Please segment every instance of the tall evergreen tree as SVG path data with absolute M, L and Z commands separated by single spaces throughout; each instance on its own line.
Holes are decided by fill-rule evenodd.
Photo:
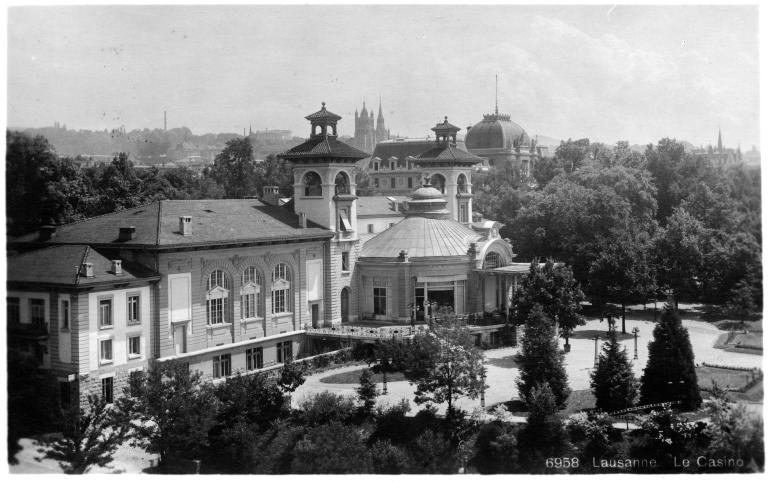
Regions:
M 637 395 L 637 382 L 632 371 L 632 365 L 626 353 L 626 349 L 619 344 L 615 328 L 608 331 L 608 339 L 603 345 L 596 370 L 591 373 L 591 387 L 596 398 L 596 408 L 607 412 L 624 409 L 633 406 Z
M 700 406 L 702 401 L 698 385 L 694 361 L 694 355 L 687 330 L 682 325 L 678 312 L 667 306 L 653 332 L 654 338 L 648 345 L 649 355 L 647 365 L 641 378 L 640 404 L 648 404 L 664 402 L 679 401 L 683 409 L 694 409 Z
M 360 385 L 356 390 L 359 399 L 362 404 L 361 411 L 366 415 L 370 415 L 372 412 L 375 405 L 378 392 L 374 381 L 372 372 L 368 369 L 364 369 L 361 374 L 359 380 Z
M 520 375 L 516 381 L 520 395 L 530 407 L 532 390 L 538 385 L 547 383 L 554 396 L 557 406 L 563 406 L 567 400 L 570 390 L 568 386 L 567 377 L 563 364 L 564 355 L 559 351 L 552 322 L 543 311 L 541 306 L 536 305 L 528 316 L 521 350 L 516 359 L 520 370 Z
M 562 421 L 557 414 L 556 396 L 550 388 L 549 384 L 545 382 L 536 384 L 531 391 L 529 398 L 530 411 L 526 424 L 519 434 L 518 441 L 518 450 L 521 464 L 526 471 L 533 473 L 552 472 L 553 468 L 548 470 L 545 462 L 548 457 L 566 457 L 569 451 L 568 436 Z

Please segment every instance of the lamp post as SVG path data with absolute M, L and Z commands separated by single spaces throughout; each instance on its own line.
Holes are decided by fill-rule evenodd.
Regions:
M 485 409 L 485 392 L 486 370 L 484 364 L 481 368 L 480 377 L 481 387 L 480 400 L 480 404 L 482 409 Z
M 638 346 L 637 341 L 638 343 L 638 337 L 639 329 L 638 327 L 634 327 L 632 331 L 632 332 L 634 336 L 634 360 L 638 360 Z
M 594 366 L 597 367 L 599 358 L 598 357 L 598 347 L 599 335 L 595 335 L 594 339 L 595 343 L 594 354 Z
M 376 361 L 380 367 L 382 371 L 382 375 L 383 387 L 382 394 L 388 394 L 386 374 L 386 368 L 388 363 L 391 364 L 393 359 L 391 358 L 377 358 Z

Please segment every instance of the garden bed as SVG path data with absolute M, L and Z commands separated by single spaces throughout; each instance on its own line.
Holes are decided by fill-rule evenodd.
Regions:
M 322 383 L 333 384 L 359 384 L 359 380 L 362 372 L 365 368 L 360 368 L 355 370 L 335 374 L 318 380 Z M 394 382 L 405 381 L 406 379 L 402 372 L 387 372 L 386 376 L 387 382 Z M 382 383 L 382 373 L 373 373 L 373 381 L 376 383 Z

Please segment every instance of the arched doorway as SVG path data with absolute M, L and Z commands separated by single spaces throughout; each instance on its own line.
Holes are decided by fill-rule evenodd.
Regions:
M 341 320 L 343 324 L 349 321 L 349 306 L 350 290 L 347 286 L 341 290 Z

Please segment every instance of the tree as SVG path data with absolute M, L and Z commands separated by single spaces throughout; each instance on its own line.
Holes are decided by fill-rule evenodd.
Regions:
M 407 453 L 397 446 L 386 440 L 378 440 L 370 446 L 369 453 L 372 464 L 372 473 L 379 474 L 401 474 L 406 472 L 409 465 L 409 458 Z
M 601 305 L 605 300 L 621 304 L 622 333 L 626 333 L 626 307 L 628 303 L 644 301 L 656 292 L 656 287 L 654 271 L 650 258 L 650 240 L 648 234 L 629 227 L 626 231 L 616 233 L 612 239 L 603 241 L 599 254 L 590 267 L 589 290 Z
M 558 403 L 555 395 L 547 382 L 535 384 L 528 396 L 529 415 L 526 424 L 520 432 L 518 438 L 518 450 L 521 463 L 524 469 L 531 473 L 551 472 L 553 469 L 547 469 L 546 459 L 550 457 L 566 457 L 570 448 L 567 441 L 567 434 L 562 422 L 557 414 Z
M 667 222 L 667 226 L 660 231 L 656 239 L 654 248 L 658 256 L 659 278 L 663 285 L 673 290 L 675 295 L 675 306 L 677 306 L 681 294 L 690 293 L 696 291 L 695 280 L 701 275 L 704 258 L 703 242 L 710 235 L 702 224 L 681 208 L 675 209 Z
M 291 393 L 304 383 L 305 379 L 304 375 L 304 371 L 301 365 L 296 363 L 292 360 L 287 360 L 284 364 L 278 379 L 278 385 L 285 393 Z
M 351 420 L 355 413 L 354 397 L 332 393 L 328 391 L 323 391 L 312 396 L 302 401 L 300 408 L 303 413 L 301 419 L 302 423 L 307 426 L 313 426 L 327 424 L 335 421 L 344 422 Z
M 266 375 L 258 374 L 244 376 L 239 373 L 217 386 L 214 391 L 218 402 L 218 407 L 215 424 L 208 434 L 212 450 L 208 459 L 213 465 L 228 473 L 246 472 L 254 462 L 250 457 L 254 455 L 252 445 L 254 436 L 267 430 L 275 420 L 288 414 L 285 395 L 275 382 L 267 379 Z
M 514 321 L 520 325 L 524 324 L 536 306 L 539 306 L 549 319 L 558 323 L 559 335 L 563 337 L 567 344 L 574 328 L 585 323 L 581 313 L 581 303 L 584 299 L 584 295 L 569 268 L 564 266 L 556 266 L 549 258 L 542 268 L 535 258 L 531 263 L 528 274 L 523 279 L 520 287 L 515 293 L 513 301 L 514 311 Z
M 478 397 L 483 383 L 480 375 L 482 368 L 482 353 L 474 347 L 469 333 L 466 327 L 443 327 L 437 326 L 430 332 L 416 335 L 410 345 L 409 356 L 404 373 L 407 379 L 415 383 L 417 387 L 414 400 L 417 404 L 432 403 L 438 404 L 448 402 L 447 418 L 452 421 L 454 414 L 453 402 L 461 396 Z
M 197 372 L 190 374 L 187 364 L 179 362 L 156 363 L 150 368 L 145 379 L 140 383 L 134 383 L 135 396 L 128 396 L 118 399 L 122 411 L 129 417 L 137 419 L 132 425 L 139 444 L 150 452 L 159 454 L 161 466 L 175 459 L 201 459 L 208 446 L 208 432 L 215 423 L 216 401 L 212 388 L 201 381 L 201 374 Z
M 233 139 L 227 142 L 225 148 L 214 158 L 214 163 L 208 174 L 223 187 L 227 198 L 243 198 L 247 196 L 260 195 L 256 190 L 256 170 L 253 155 L 253 147 L 248 137 Z
M 411 473 L 436 474 L 445 474 L 456 473 L 460 464 L 455 449 L 442 433 L 441 433 L 428 428 L 422 432 L 409 444 L 408 451 L 411 456 L 411 466 L 407 472 Z
M 744 277 L 730 293 L 731 297 L 726 306 L 726 310 L 728 314 L 737 318 L 743 326 L 746 319 L 758 308 L 754 302 L 754 297 L 752 289 L 747 279 Z
M 375 405 L 378 392 L 376 384 L 373 380 L 373 376 L 370 370 L 364 369 L 361 374 L 359 379 L 360 385 L 357 389 L 358 398 L 362 404 L 362 412 L 366 415 L 370 415 L 372 412 Z
M 41 369 L 39 360 L 21 351 L 10 344 L 7 351 L 7 394 L 8 426 L 8 459 L 11 464 L 19 462 L 15 459 L 15 453 L 22 448 L 18 443 L 19 438 L 38 434 L 61 428 L 62 422 L 62 413 L 58 404 L 59 392 L 59 387 L 54 373 L 49 370 Z
M 724 467 L 720 468 L 714 467 L 707 470 L 713 472 L 745 472 L 751 470 L 747 466 L 749 461 L 754 460 L 760 469 L 764 467 L 765 457 L 764 451 L 763 418 L 757 414 L 751 414 L 744 403 L 732 404 L 721 398 L 714 397 L 705 402 L 705 408 L 709 418 L 709 422 L 704 432 L 709 439 L 709 443 L 706 451 L 707 458 L 717 460 L 740 459 L 746 462 L 743 467 Z
M 70 409 L 65 417 L 63 437 L 55 442 L 46 454 L 50 457 L 57 460 L 67 474 L 84 474 L 92 465 L 104 466 L 112 461 L 114 453 L 126 438 L 128 427 L 117 422 L 114 416 L 112 407 L 104 400 L 96 396 L 88 395 L 89 409 L 77 408 Z
M 365 444 L 365 438 L 358 427 L 347 425 L 335 421 L 330 423 L 313 427 L 308 432 L 296 445 L 294 450 L 295 456 L 291 466 L 293 473 L 304 474 L 357 473 L 371 473 L 371 459 Z
M 597 368 L 592 372 L 590 384 L 596 399 L 595 405 L 597 409 L 609 412 L 634 406 L 634 402 L 637 396 L 636 380 L 632 371 L 632 366 L 625 349 L 619 343 L 615 329 L 610 329 L 608 333 L 608 339 L 604 344 L 598 360 Z
M 674 472 L 678 473 L 683 471 L 692 472 L 699 470 L 694 462 L 688 468 L 681 467 L 680 461 L 684 459 L 692 459 L 701 455 L 705 450 L 707 439 L 704 433 L 705 424 L 701 422 L 695 423 L 676 413 L 667 405 L 660 409 L 652 411 L 640 420 L 640 428 L 632 433 L 629 442 L 629 458 L 635 458 L 648 460 L 653 459 L 657 462 L 655 467 L 647 466 L 640 466 L 637 471 L 664 473 Z
M 513 425 L 497 421 L 493 421 L 482 426 L 478 433 L 475 445 L 476 453 L 470 462 L 480 474 L 514 473 L 519 471 L 516 429 Z
M 553 323 L 542 310 L 541 306 L 536 305 L 530 313 L 526 322 L 525 333 L 520 351 L 515 360 L 520 368 L 520 374 L 516 381 L 520 396 L 530 408 L 535 401 L 532 397 L 535 388 L 546 383 L 548 391 L 553 394 L 557 406 L 564 406 L 570 392 L 563 363 L 564 355 L 559 351 L 555 337 Z
M 590 461 L 594 458 L 601 459 L 615 458 L 619 450 L 619 444 L 613 443 L 612 434 L 618 431 L 612 427 L 612 418 L 603 412 L 581 412 L 567 419 L 567 427 L 571 441 L 574 445 L 581 461 Z M 596 469 L 589 463 L 581 463 L 578 472 L 590 472 L 605 471 L 601 468 Z
M 654 337 L 648 346 L 648 361 L 641 380 L 640 401 L 641 405 L 665 402 L 679 401 L 681 408 L 688 410 L 695 409 L 700 406 L 702 401 L 699 391 L 694 361 L 694 355 L 689 338 L 688 331 L 683 327 L 678 312 L 667 306 L 662 314 L 660 321 L 656 326 L 653 333 Z

